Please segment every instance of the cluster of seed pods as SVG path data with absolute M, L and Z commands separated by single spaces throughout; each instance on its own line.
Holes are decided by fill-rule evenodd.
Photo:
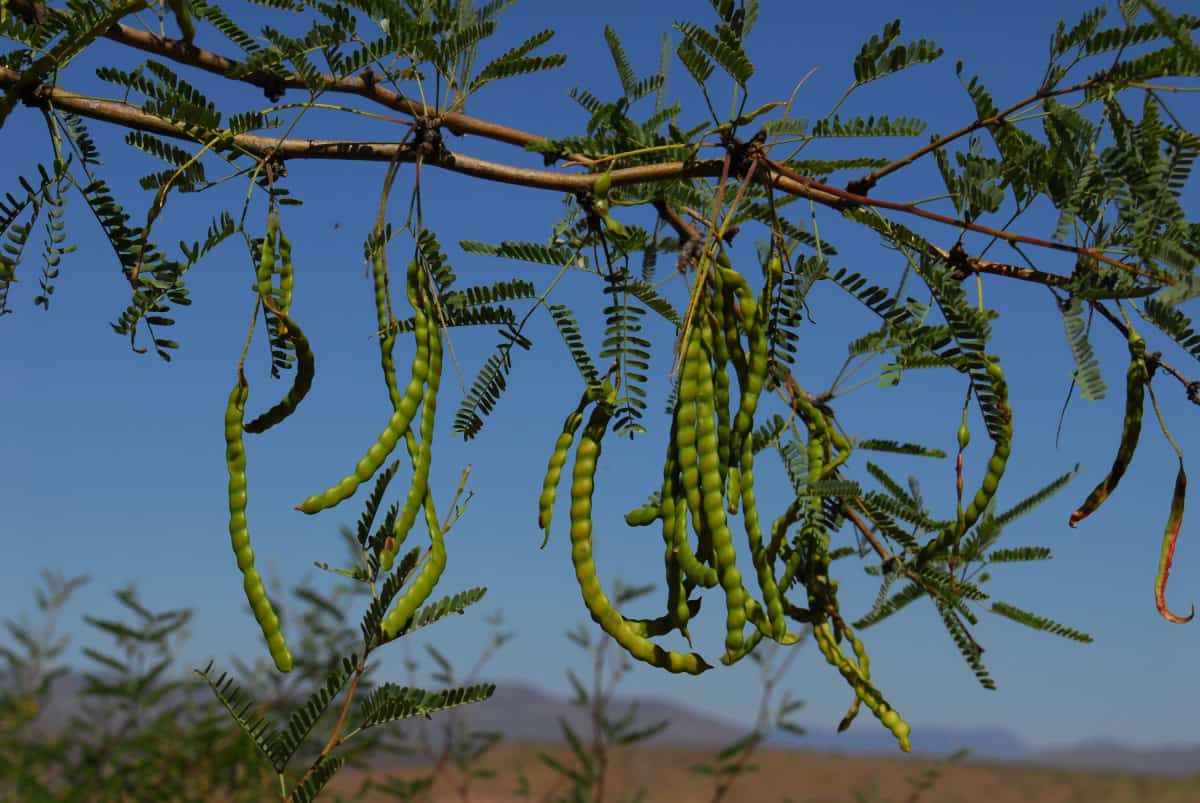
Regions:
M 821 651 L 854 688 L 856 703 L 860 700 L 893 732 L 902 747 L 909 750 L 908 727 L 871 683 L 865 650 L 837 613 L 836 584 L 828 580 L 829 544 L 820 494 L 803 497 L 774 522 L 769 540 L 763 532 L 755 489 L 753 432 L 756 410 L 768 376 L 767 316 L 773 291 L 783 276 L 779 258 L 769 260 L 762 290 L 757 296 L 722 254 L 709 264 L 695 304 L 694 321 L 682 350 L 661 486 L 653 502 L 629 512 L 625 520 L 632 526 L 660 526 L 663 539 L 667 597 L 666 614 L 650 621 L 627 618 L 613 605 L 598 578 L 593 553 L 593 492 L 602 439 L 610 422 L 615 391 L 609 384 L 589 391 L 567 418 L 553 449 L 538 506 L 538 523 L 548 534 L 558 485 L 574 444 L 570 491 L 570 531 L 572 560 L 584 602 L 593 620 L 634 658 L 671 672 L 699 674 L 712 666 L 697 652 L 675 652 L 650 641 L 674 631 L 691 641 L 688 625 L 701 606 L 691 593 L 719 587 L 725 603 L 724 652 L 720 660 L 728 666 L 747 656 L 764 637 L 789 646 L 801 638 L 788 630 L 788 618 L 814 628 Z M 814 484 L 828 478 L 849 453 L 850 445 L 815 406 L 801 402 L 796 411 L 809 427 L 809 481 Z M 810 597 L 808 609 L 791 604 L 784 594 L 795 581 L 802 581 Z M 738 563 L 735 530 L 744 533 L 751 561 L 745 574 Z M 854 647 L 854 656 L 843 655 L 839 643 L 845 636 Z M 758 598 L 744 582 L 751 572 L 757 581 Z M 790 527 L 803 523 L 794 540 L 788 537 Z
M 1081 504 L 1070 516 L 1069 524 L 1072 528 L 1080 521 L 1095 512 L 1116 489 L 1132 460 L 1140 438 L 1146 391 L 1149 386 L 1151 373 L 1147 360 L 1145 339 L 1130 326 L 1127 337 L 1130 360 L 1126 375 L 1126 390 L 1125 411 L 1118 449 L 1111 468 Z M 1182 523 L 1187 481 L 1181 454 L 1167 522 L 1160 550 L 1160 558 L 1154 586 L 1156 607 L 1160 615 L 1171 623 L 1184 624 L 1193 620 L 1195 614 L 1194 605 L 1187 617 L 1174 613 L 1166 603 L 1166 588 Z
M 390 312 L 383 238 L 377 240 L 373 261 L 376 316 L 380 334 L 381 364 L 393 411 L 384 428 L 351 473 L 325 491 L 308 497 L 296 508 L 310 515 L 332 507 L 348 498 L 377 472 L 403 437 L 414 469 L 405 502 L 379 556 L 380 569 L 389 572 L 399 549 L 422 510 L 432 540 L 427 561 L 381 622 L 382 637 L 392 638 L 399 634 L 431 593 L 447 563 L 444 539 L 428 485 L 438 393 L 442 368 L 442 339 L 437 317 L 432 280 L 418 258 L 411 261 L 406 276 L 406 296 L 414 314 L 416 346 L 409 379 L 402 394 L 398 387 L 393 356 L 396 328 Z M 279 621 L 254 562 L 246 516 L 246 490 L 244 432 L 261 433 L 290 417 L 311 387 L 315 371 L 314 355 L 306 337 L 291 315 L 294 274 L 290 243 L 281 230 L 278 212 L 272 209 L 256 263 L 256 289 L 260 306 L 266 311 L 271 337 L 289 340 L 295 350 L 297 364 L 291 387 L 280 401 L 249 423 L 244 423 L 244 411 L 249 389 L 241 363 L 225 412 L 226 459 L 229 475 L 230 536 L 249 601 L 277 668 L 286 673 L 293 665 Z

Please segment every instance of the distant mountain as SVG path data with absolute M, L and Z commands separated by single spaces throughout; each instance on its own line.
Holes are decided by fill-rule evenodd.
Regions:
M 554 742 L 563 739 L 558 717 L 563 717 L 579 734 L 590 735 L 589 715 L 579 707 L 530 685 L 515 681 L 498 681 L 495 694 L 488 701 L 455 710 L 458 716 L 474 729 L 503 731 L 508 740 L 516 742 Z M 629 711 L 631 705 L 637 705 L 636 724 L 646 727 L 662 720 L 669 720 L 669 726 L 651 741 L 656 744 L 687 746 L 716 746 L 730 743 L 744 734 L 744 729 L 736 724 L 674 703 L 658 700 L 619 699 L 613 702 L 610 712 L 611 718 L 618 719 Z
M 1195 775 L 1200 786 L 1200 746 L 1166 746 L 1150 748 L 1135 748 L 1104 741 L 1090 741 L 1062 748 L 1044 749 L 1029 758 L 1027 763 L 1039 765 L 1084 770 L 1122 770 L 1148 774 L 1171 775 Z
M 1185 776 L 1200 773 L 1200 746 L 1167 746 L 1151 749 L 1132 748 L 1113 743 L 1089 742 L 1055 749 L 1038 749 L 1003 728 L 964 727 L 960 728 L 928 727 L 915 725 L 914 750 L 917 755 L 943 757 L 965 747 L 971 749 L 971 759 L 1071 769 Z M 581 733 L 587 733 L 585 715 L 567 701 L 519 681 L 500 681 L 492 700 L 459 710 L 463 719 L 474 727 L 504 731 L 511 741 L 547 742 L 562 739 L 556 717 L 562 716 Z M 624 712 L 633 703 L 638 701 L 638 721 L 647 725 L 666 718 L 672 725 L 654 739 L 654 744 L 716 747 L 728 744 L 746 733 L 742 726 L 673 702 L 627 698 L 613 701 L 614 713 Z M 803 737 L 779 732 L 767 740 L 774 747 L 858 755 L 883 754 L 894 757 L 898 754 L 894 739 L 864 712 L 854 729 L 838 734 L 828 722 L 811 726 Z
M 1112 742 L 1092 741 L 1052 749 L 1034 747 L 1004 728 L 952 728 L 926 727 L 914 724 L 914 749 L 919 756 L 945 756 L 965 747 L 971 749 L 971 759 L 1068 769 L 1183 776 L 1195 774 L 1200 781 L 1200 745 L 1135 748 Z M 560 716 L 584 737 L 591 735 L 587 713 L 567 700 L 520 681 L 499 680 L 494 696 L 485 702 L 453 710 L 455 716 L 474 730 L 501 732 L 509 742 L 556 742 L 562 739 Z M 729 744 L 747 733 L 743 726 L 671 701 L 622 697 L 613 701 L 611 715 L 617 719 L 637 704 L 636 724 L 644 727 L 666 719 L 670 725 L 653 739 L 652 744 L 715 748 Z M 837 734 L 829 722 L 811 725 L 806 735 L 799 737 L 785 733 L 773 734 L 767 741 L 772 747 L 856 755 L 882 754 L 897 757 L 896 745 L 890 734 L 875 725 L 869 713 L 863 712 L 853 729 Z M 70 673 L 57 681 L 52 698 L 40 719 L 43 728 L 52 729 L 65 723 L 71 700 L 82 689 L 82 677 Z M 436 727 L 441 715 L 430 724 Z
M 925 726 L 913 727 L 914 753 L 925 756 L 945 756 L 964 748 L 970 748 L 972 758 L 1013 762 L 1028 762 L 1035 752 L 1025 741 L 1008 731 L 1000 728 L 942 728 Z M 799 737 L 786 733 L 777 734 L 769 740 L 773 746 L 815 750 L 853 755 L 872 754 L 896 754 L 896 742 L 892 735 L 877 725 L 869 713 L 864 711 L 852 729 L 838 734 L 832 723 L 810 726 L 805 736 Z

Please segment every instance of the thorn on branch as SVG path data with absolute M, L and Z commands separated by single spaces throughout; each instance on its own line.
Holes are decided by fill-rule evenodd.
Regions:
M 865 197 L 869 195 L 870 190 L 876 185 L 876 177 L 869 175 L 861 178 L 850 181 L 845 188 L 847 192 Z
M 441 130 L 443 122 L 440 116 L 422 116 L 416 118 L 412 130 L 412 140 L 411 149 L 417 153 L 419 158 L 440 162 L 450 156 L 445 146 Z
M 261 78 L 265 97 L 274 104 L 283 98 L 286 91 L 286 79 L 278 74 L 268 72 L 263 74 Z
M 754 136 L 744 143 L 740 141 L 729 131 L 722 132 L 722 144 L 730 156 L 730 170 L 731 174 L 743 179 L 754 162 L 765 159 L 767 155 L 764 147 L 766 140 L 766 133 L 760 129 Z
M 286 178 L 288 174 L 286 163 L 282 156 L 277 153 L 271 153 L 264 161 L 264 165 L 269 185 L 273 185 L 276 180 Z
M 19 96 L 23 105 L 30 108 L 43 108 L 47 105 L 44 96 L 45 85 L 40 83 L 34 83 L 30 85 L 24 85 L 18 84 L 19 88 Z
M 686 274 L 690 266 L 697 263 L 703 254 L 704 239 L 698 235 L 682 242 L 679 255 L 677 261 L 677 271 L 681 274 Z
M 966 279 L 973 271 L 969 263 L 968 256 L 960 241 L 955 243 L 948 253 L 947 262 L 953 270 L 952 277 L 955 281 L 960 282 Z
M 1157 370 L 1162 365 L 1162 351 L 1157 351 L 1147 355 L 1146 356 L 1147 381 L 1152 380 Z
M 49 17 L 49 11 L 44 3 L 38 2 L 22 2 L 15 0 L 11 4 L 10 9 L 15 15 L 19 17 L 27 24 L 35 27 L 45 25 Z

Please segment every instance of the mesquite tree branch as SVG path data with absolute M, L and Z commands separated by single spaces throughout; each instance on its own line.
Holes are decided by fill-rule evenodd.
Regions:
M 269 137 L 250 134 L 225 135 L 223 149 L 240 151 L 258 158 L 301 159 L 323 159 L 378 162 L 415 161 L 421 155 L 425 164 L 473 177 L 532 188 L 574 193 L 589 192 L 595 180 L 595 175 L 514 166 L 447 151 L 439 155 L 422 154 L 417 147 L 388 142 Z M 754 177 L 754 181 L 837 210 L 859 205 L 905 212 L 969 230 L 976 230 L 1008 240 L 1087 256 L 1144 276 L 1144 271 L 1090 249 L 997 230 L 929 212 L 915 206 L 857 195 L 833 186 L 816 182 L 776 163 L 767 163 Z M 96 99 L 58 87 L 39 85 L 26 92 L 26 102 L 45 107 L 56 107 L 86 117 L 179 140 L 196 141 L 196 135 L 169 120 L 147 113 L 132 104 Z M 721 172 L 722 158 L 686 162 L 672 161 L 612 170 L 612 186 L 662 182 L 684 178 L 718 177 Z M 1069 277 L 968 257 L 965 263 L 970 271 L 1056 286 L 1069 281 Z M 19 82 L 22 74 L 0 66 L 0 87 L 7 88 Z M 946 262 L 951 251 L 935 247 L 933 255 Z M 1156 277 L 1173 284 L 1169 277 Z

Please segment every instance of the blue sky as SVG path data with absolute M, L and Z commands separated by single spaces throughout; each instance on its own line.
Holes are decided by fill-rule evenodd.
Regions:
M 108 327 L 127 302 L 128 288 L 86 207 L 73 196 L 68 221 L 77 252 L 66 259 L 49 314 L 32 306 L 39 261 L 32 250 L 3 326 L 0 488 L 4 560 L 0 562 L 0 609 L 7 617 L 29 608 L 41 568 L 92 575 L 67 616 L 116 614 L 110 590 L 132 580 L 150 606 L 199 609 L 184 656 L 192 664 L 265 655 L 228 546 L 221 418 L 251 311 L 250 266 L 241 241 L 228 241 L 189 275 L 194 305 L 177 313 L 179 350 L 172 364 L 134 353 Z M 1005 361 L 1015 412 L 1016 442 L 998 502 L 1003 509 L 1080 462 L 1084 473 L 1068 490 L 1014 526 L 1007 543 L 1049 545 L 1055 561 L 995 571 L 993 594 L 1094 634 L 1095 644 L 1077 645 L 986 616 L 976 632 L 999 690 L 980 689 L 926 602 L 863 634 L 878 684 L 918 731 L 922 725 L 1002 726 L 1038 744 L 1109 738 L 1139 744 L 1195 741 L 1194 668 L 1200 660 L 1196 626 L 1169 626 L 1154 611 L 1152 586 L 1176 466 L 1150 415 L 1132 470 L 1100 513 L 1072 531 L 1066 517 L 1112 461 L 1123 407 L 1124 343 L 1103 325 L 1093 337 L 1111 395 L 1102 402 L 1073 401 L 1059 446 L 1054 431 L 1072 367 L 1062 326 L 1046 289 L 987 279 L 984 301 L 999 312 L 992 349 Z M 372 334 L 371 289 L 360 255 L 379 197 L 382 165 L 294 162 L 287 182 L 306 206 L 285 208 L 283 224 L 296 249 L 295 313 L 317 350 L 317 383 L 296 416 L 268 434 L 248 440 L 251 529 L 260 566 L 269 577 L 330 583 L 311 563 L 343 559 L 337 528 L 358 518 L 362 494 L 333 511 L 307 518 L 291 507 L 346 473 L 389 416 Z M 471 507 L 449 537 L 449 565 L 437 594 L 481 584 L 491 589 L 477 612 L 424 633 L 461 665 L 472 661 L 486 632 L 482 614 L 499 608 L 518 635 L 491 664 L 494 679 L 532 681 L 565 693 L 564 665 L 583 666 L 562 634 L 587 618 L 569 560 L 564 504 L 549 546 L 540 552 L 535 507 L 549 450 L 581 387 L 548 317 L 540 314 L 528 331 L 536 346 L 516 355 L 509 391 L 479 437 L 464 445 L 449 428 L 462 391 L 451 365 L 445 371 L 433 482 L 444 509 L 464 465 L 471 464 Z M 857 92 L 842 114 L 915 114 L 943 133 L 975 119 L 970 101 L 953 73 L 956 59 L 984 79 L 1000 106 L 1030 93 L 1042 76 L 1049 35 L 1060 16 L 1073 23 L 1090 4 L 1012 1 L 1003 4 L 867 1 L 852 6 L 767 2 L 747 48 L 756 66 L 750 106 L 786 98 L 804 74 L 817 70 L 797 94 L 795 115 L 820 118 L 852 80 L 851 63 L 861 44 L 903 9 L 904 39 L 932 38 L 947 49 L 943 59 Z M 548 26 L 558 31 L 549 49 L 570 53 L 564 70 L 487 88 L 467 109 L 477 116 L 552 136 L 576 133 L 586 118 L 565 92 L 576 85 L 608 98 L 620 91 L 601 33 L 606 22 L 620 34 L 640 75 L 656 69 L 660 34 L 682 17 L 709 24 L 711 11 L 701 2 L 576 4 L 527 0 L 505 15 L 485 58 Z M 560 196 L 427 170 L 423 175 L 424 218 L 446 246 L 464 285 L 493 278 L 527 277 L 544 288 L 553 269 L 461 254 L 458 240 L 545 239 L 562 206 Z M 661 356 L 654 362 L 647 437 L 607 444 L 597 480 L 596 555 L 603 581 L 660 582 L 662 544 L 651 530 L 628 530 L 620 517 L 658 486 L 666 418 L 661 413 L 669 364 Z M 838 417 L 854 435 L 921 441 L 952 451 L 963 389 L 956 376 L 911 374 L 894 390 L 869 384 L 837 402 Z M 720 667 L 699 678 L 675 677 L 638 664 L 627 681 L 628 693 L 665 696 L 737 721 L 751 722 L 757 701 L 753 666 Z M 841 364 L 846 342 L 873 324 L 862 311 L 823 285 L 812 295 L 815 321 L 803 327 L 797 375 L 809 390 L 827 388 Z M 787 683 L 807 703 L 802 719 L 811 728 L 834 728 L 849 699 L 843 682 L 807 644 Z M 217 208 L 241 209 L 244 182 L 206 195 L 173 196 L 154 231 L 160 246 L 200 238 Z M 903 269 L 899 255 L 821 212 L 822 231 L 841 251 L 835 262 L 888 286 Z M 121 144 L 122 131 L 95 122 L 109 180 L 137 222 L 150 200 L 135 180 L 158 166 Z M 0 163 L 0 189 L 14 189 L 17 173 L 51 157 L 39 116 L 20 106 L 0 133 L 5 152 L 30 155 Z M 1178 611 L 1200 596 L 1200 559 L 1192 490 L 1170 596 Z M 561 283 L 552 300 L 576 306 L 593 350 L 599 344 L 598 281 L 575 273 Z M 894 473 L 918 472 L 929 501 L 944 513 L 952 504 L 953 462 L 881 460 Z M 1200 430 L 1176 383 L 1155 382 L 1172 430 L 1188 455 L 1200 452 Z M 877 187 L 875 196 L 910 201 L 944 191 L 928 159 Z M 314 135 L 398 140 L 401 129 L 314 112 L 306 122 Z M 111 95 L 91 74 L 98 64 L 132 65 L 129 54 L 103 42 L 62 78 L 65 87 Z M 858 616 L 871 604 L 877 585 L 851 560 L 839 564 L 844 610 Z M 469 382 L 496 342 L 492 335 L 453 331 L 454 351 Z M 715 660 L 723 632 L 720 596 L 712 591 L 693 633 L 702 652 Z M 452 150 L 536 168 L 540 160 L 493 142 L 449 137 Z M 258 349 L 250 364 L 250 410 L 263 409 L 281 393 Z M 759 494 L 766 518 L 787 504 L 781 470 L 765 461 Z M 674 63 L 669 81 L 691 125 L 703 106 L 682 68 Z M 266 102 L 249 91 L 223 95 L 218 81 L 180 69 L 186 79 L 246 107 Z M 900 156 L 926 140 L 868 142 L 858 150 Z M 413 172 L 405 167 L 392 201 L 393 221 L 403 215 Z M 977 482 L 987 443 L 979 435 L 968 454 L 968 483 Z M 1181 351 L 1150 333 L 1150 347 L 1193 374 Z M 743 234 L 733 259 L 754 276 L 753 242 Z M 1018 228 L 1044 237 L 1054 223 L 1041 209 Z M 402 675 L 402 649 L 384 650 L 382 677 Z M 1063 257 L 1034 252 L 1039 268 L 1067 271 Z M 250 228 L 260 233 L 267 214 L 260 197 L 250 209 Z M 391 249 L 392 266 L 405 264 L 412 244 L 399 239 Z M 1185 94 L 1173 100 L 1194 130 L 1197 117 Z M 197 43 L 233 53 L 202 25 Z M 658 615 L 656 596 L 630 615 Z M 685 287 L 676 279 L 666 289 L 678 302 Z

